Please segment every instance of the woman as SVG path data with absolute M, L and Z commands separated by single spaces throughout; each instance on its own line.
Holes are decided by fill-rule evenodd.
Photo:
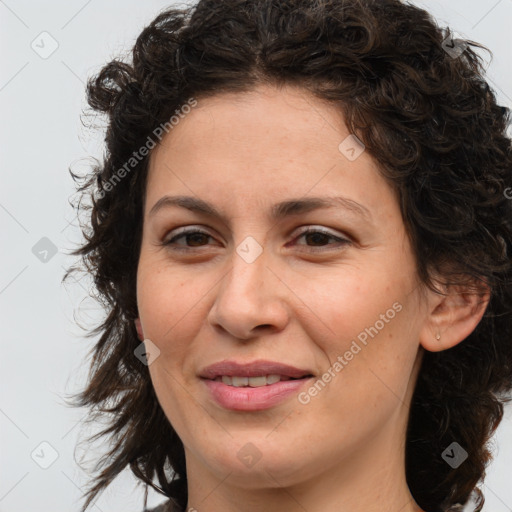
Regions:
M 157 511 L 373 511 L 430 512 L 453 511 L 475 498 L 474 510 L 482 510 L 483 497 L 477 486 L 490 459 L 487 443 L 500 422 L 512 384 L 511 303 L 511 204 L 506 192 L 512 185 L 512 150 L 506 134 L 510 112 L 496 103 L 471 42 L 455 40 L 424 11 L 396 0 L 249 0 L 201 1 L 194 8 L 164 11 L 137 37 L 131 65 L 114 59 L 87 85 L 90 106 L 109 115 L 106 157 L 79 189 L 93 199 L 83 247 L 76 250 L 91 274 L 107 312 L 94 353 L 90 379 L 76 404 L 111 411 L 110 428 L 101 432 L 115 440 L 82 510 L 128 465 L 139 480 L 169 498 Z

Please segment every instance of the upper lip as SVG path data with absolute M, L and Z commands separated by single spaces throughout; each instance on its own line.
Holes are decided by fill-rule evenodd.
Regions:
M 278 375 L 296 378 L 312 375 L 311 371 L 302 369 L 276 362 L 264 360 L 258 360 L 247 363 L 238 363 L 234 361 L 224 360 L 205 367 L 200 373 L 200 377 L 212 380 L 220 376 L 228 376 L 255 377 L 265 375 Z

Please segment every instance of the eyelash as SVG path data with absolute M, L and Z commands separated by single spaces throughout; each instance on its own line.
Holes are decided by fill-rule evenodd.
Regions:
M 175 241 L 184 237 L 196 234 L 201 234 L 211 238 L 214 238 L 207 232 L 195 229 L 188 229 L 177 234 L 170 239 L 161 244 L 174 251 L 189 252 L 195 249 L 202 249 L 199 247 L 194 248 L 182 247 L 175 246 Z M 304 236 L 308 234 L 317 234 L 319 233 L 337 241 L 343 246 L 351 245 L 353 243 L 348 239 L 335 236 L 329 232 L 318 228 L 313 228 L 309 227 L 298 235 L 296 239 Z M 328 249 L 316 248 L 311 252 L 322 252 L 335 250 L 337 249 Z

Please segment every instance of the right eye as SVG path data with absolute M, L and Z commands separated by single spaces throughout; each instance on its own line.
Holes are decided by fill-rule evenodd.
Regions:
M 214 238 L 206 232 L 195 229 L 185 229 L 161 244 L 168 247 L 172 250 L 183 251 L 187 251 L 192 250 L 196 247 L 201 247 L 201 245 L 196 245 L 192 247 L 182 246 L 178 246 L 175 241 L 184 238 L 188 243 L 191 239 L 193 244 L 195 239 L 196 243 L 198 241 L 205 240 L 205 238 Z

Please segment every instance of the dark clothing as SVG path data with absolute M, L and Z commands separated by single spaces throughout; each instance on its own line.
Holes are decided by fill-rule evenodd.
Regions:
M 142 512 L 185 512 L 185 511 L 178 508 L 169 500 L 151 509 L 144 509 L 144 511 Z

